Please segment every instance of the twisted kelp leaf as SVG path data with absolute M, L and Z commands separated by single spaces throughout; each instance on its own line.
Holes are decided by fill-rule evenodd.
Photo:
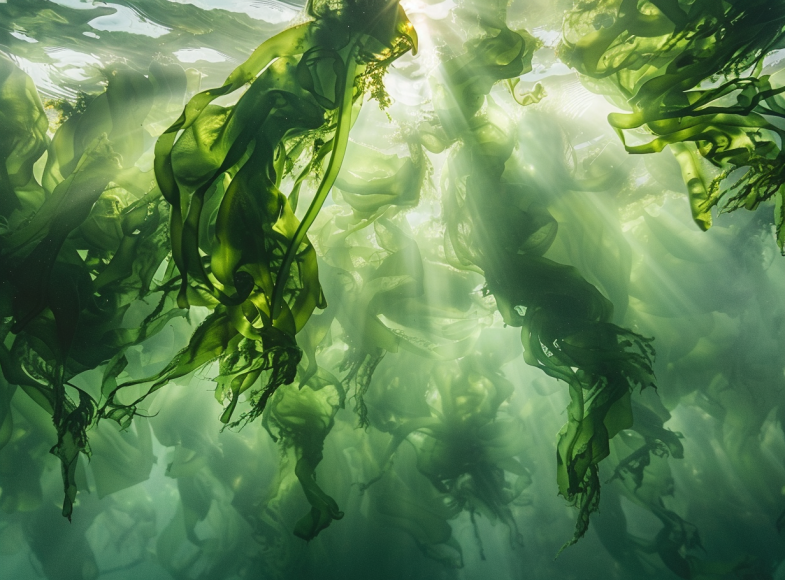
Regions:
M 271 378 L 243 419 L 250 420 L 261 413 L 270 395 L 282 384 L 292 382 L 301 354 L 293 338 L 316 308 L 325 306 L 318 278 L 315 255 L 305 236 L 332 186 L 345 153 L 354 102 L 361 98 L 362 77 L 382 68 L 415 45 L 411 26 L 397 3 L 349 2 L 343 5 L 312 3 L 308 12 L 317 19 L 282 32 L 259 47 L 247 62 L 236 69 L 221 88 L 204 91 L 191 99 L 180 118 L 157 140 L 155 165 L 157 181 L 172 210 L 170 229 L 173 257 L 182 281 L 177 303 L 183 308 L 195 303 L 216 309 L 176 359 L 153 378 L 148 394 L 163 386 L 170 379 L 187 373 L 221 356 L 222 374 L 231 375 L 231 403 L 221 419 L 228 423 L 240 393 L 250 387 L 264 370 L 271 370 Z M 278 190 L 287 168 L 287 156 L 299 148 L 304 136 L 317 133 L 329 139 L 331 156 L 316 195 L 301 224 L 297 220 L 286 197 Z M 126 407 L 118 402 L 113 391 L 106 412 L 117 417 L 130 417 L 141 399 Z M 253 83 L 234 106 L 222 107 L 210 104 L 218 97 L 235 92 L 249 82 Z M 212 233 L 200 238 L 205 222 L 212 225 Z M 247 346 L 241 354 L 235 352 L 242 343 Z M 202 210 L 209 207 L 215 211 L 211 216 Z M 326 145 L 313 155 L 324 155 Z
M 344 517 L 336 502 L 323 491 L 316 482 L 316 468 L 321 461 L 324 441 L 334 425 L 335 415 L 344 402 L 345 394 L 342 383 L 327 371 L 319 370 L 306 385 L 298 387 L 291 385 L 277 391 L 270 407 L 269 420 L 286 445 L 292 446 L 296 458 L 295 473 L 311 507 L 310 511 L 295 524 L 294 534 L 307 541 L 311 540 L 322 530 L 329 526 L 332 521 Z
M 182 507 L 160 537 L 158 555 L 163 565 L 179 578 L 208 578 L 262 568 L 266 577 L 283 578 L 294 562 L 302 558 L 301 547 L 286 539 L 292 528 L 289 513 L 279 513 L 282 504 L 293 503 L 293 509 L 301 510 L 303 490 L 316 509 L 335 504 L 318 488 L 313 470 L 320 460 L 324 438 L 332 427 L 333 415 L 342 404 L 340 381 L 321 370 L 306 386 L 288 385 L 277 390 L 268 402 L 263 423 L 280 442 L 284 456 L 278 456 L 265 430 L 252 426 L 239 432 L 195 429 L 194 425 L 217 424 L 209 398 L 195 397 L 193 387 L 180 380 L 161 393 L 165 401 L 159 414 L 151 420 L 159 440 L 167 446 L 175 445 L 174 462 L 167 471 L 167 476 L 177 478 Z M 314 508 L 294 527 L 297 534 L 311 541 L 319 530 L 310 526 L 320 518 Z M 300 478 L 301 486 L 291 485 L 291 475 Z M 291 456 L 294 469 L 285 469 Z M 188 559 L 177 554 L 185 548 Z M 327 525 L 330 517 L 321 520 Z M 207 525 L 196 526 L 200 520 Z
M 469 128 L 474 116 L 486 102 L 486 98 L 495 82 L 515 78 L 531 70 L 531 60 L 540 43 L 525 31 L 516 32 L 509 29 L 504 22 L 491 19 L 479 21 L 487 32 L 486 36 L 467 42 L 465 46 L 466 53 L 444 62 L 440 75 L 447 85 L 432 80 L 432 88 L 434 95 L 434 103 L 443 129 L 451 140 L 457 139 Z
M 360 0 L 349 3 L 347 12 L 356 23 L 361 23 L 368 30 L 370 43 L 364 38 L 355 48 L 353 39 L 349 44 L 350 54 L 356 50 L 360 59 L 353 64 L 350 57 L 346 75 L 346 85 L 343 89 L 342 100 L 338 113 L 332 154 L 323 179 L 307 212 L 297 230 L 284 258 L 279 274 L 284 280 L 277 279 L 272 301 L 273 315 L 277 316 L 278 308 L 292 261 L 325 200 L 330 188 L 337 177 L 346 150 L 351 112 L 350 78 L 362 72 L 368 74 L 362 83 L 363 88 L 367 88 L 367 79 L 378 79 L 381 71 L 402 54 L 411 49 L 416 53 L 417 47 L 417 37 L 402 8 L 393 3 L 385 6 L 381 15 L 377 16 L 373 0 Z M 308 4 L 312 15 L 331 14 L 330 2 Z M 335 93 L 335 104 L 339 105 L 339 94 Z M 370 26 L 363 20 L 370 19 Z M 372 93 L 381 91 L 371 88 Z
M 94 477 L 97 496 L 102 498 L 148 479 L 155 459 L 152 446 L 152 438 L 149 425 L 145 422 L 140 422 L 135 425 L 135 431 L 130 430 L 122 431 L 115 423 L 101 422 L 90 433 L 91 458 L 90 467 Z
M 152 105 L 161 94 L 151 79 L 161 80 L 183 69 L 160 67 L 148 77 L 123 68 L 109 69 L 107 91 L 76 111 L 58 128 L 50 145 L 41 183 L 17 180 L 10 192 L 18 200 L 4 217 L 8 228 L 0 240 L 0 262 L 3 272 L 3 313 L 13 316 L 13 345 L 0 351 L 0 365 L 7 380 L 22 387 L 28 395 L 52 415 L 59 440 L 51 452 L 61 459 L 66 496 L 62 513 L 70 518 L 76 492 L 75 473 L 79 452 L 88 452 L 87 431 L 96 415 L 96 403 L 86 391 L 75 388 L 76 401 L 69 394 L 65 384 L 73 376 L 123 354 L 124 350 L 160 329 L 177 312 L 158 309 L 137 329 L 122 328 L 123 317 L 131 303 L 149 293 L 152 277 L 166 254 L 161 243 L 165 223 L 161 218 L 158 197 L 152 190 L 152 179 L 133 167 L 143 151 L 146 132 L 142 127 Z M 42 111 L 36 92 L 18 93 L 13 84 L 20 73 L 9 72 L 5 86 L 10 112 L 26 102 Z M 11 150 L 5 163 L 25 169 L 17 148 Z M 41 147 L 30 147 L 29 167 L 42 153 Z
M 733 194 L 723 208 L 728 212 L 741 207 L 752 209 L 782 192 L 782 131 L 773 119 L 784 116 L 779 96 L 785 89 L 773 86 L 769 75 L 761 75 L 763 57 L 780 46 L 785 35 L 785 4 L 761 0 L 753 2 L 696 0 L 688 3 L 654 2 L 644 11 L 637 2 L 626 0 L 607 0 L 600 2 L 578 4 L 565 20 L 565 40 L 561 53 L 563 59 L 583 74 L 597 80 L 601 91 L 610 87 L 619 105 L 632 108 L 633 113 L 613 113 L 608 117 L 630 153 L 653 153 L 671 145 L 681 165 L 695 222 L 704 230 L 711 226 L 711 209 L 726 195 Z M 701 156 L 725 171 L 711 183 L 694 159 L 695 144 Z M 645 126 L 656 138 L 640 145 L 629 145 L 627 131 Z M 785 252 L 784 214 L 776 214 L 778 245 Z M 744 170 L 739 180 L 723 191 L 720 184 L 736 169 Z
M 524 360 L 570 385 L 569 421 L 560 434 L 557 457 L 559 491 L 581 509 L 572 544 L 587 531 L 590 514 L 598 508 L 600 483 L 596 465 L 609 454 L 608 440 L 632 423 L 629 394 L 633 387 L 651 385 L 651 359 L 653 352 L 648 340 L 611 323 L 612 304 L 574 269 L 542 257 L 556 238 L 557 223 L 524 185 L 514 185 L 503 177 L 516 140 L 505 114 L 488 99 L 487 112 L 478 112 L 485 98 L 478 94 L 466 95 L 451 88 L 456 70 L 458 86 L 467 86 L 466 67 L 445 65 L 445 84 L 436 90 L 436 111 L 448 134 L 457 130 L 462 143 L 453 150 L 448 164 L 445 197 L 446 236 L 458 266 L 479 268 L 485 274 L 488 293 L 493 294 L 506 324 L 523 327 Z M 500 79 L 522 73 L 526 42 L 510 41 L 493 45 Z

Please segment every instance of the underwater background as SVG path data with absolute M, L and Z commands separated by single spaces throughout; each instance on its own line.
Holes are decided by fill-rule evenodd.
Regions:
M 0 580 L 287 579 L 785 580 L 785 108 L 785 0 L 275 0 L 0 0 Z

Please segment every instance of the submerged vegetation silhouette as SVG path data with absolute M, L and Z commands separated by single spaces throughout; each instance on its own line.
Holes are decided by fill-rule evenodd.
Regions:
M 556 488 L 578 520 L 564 548 L 584 537 L 591 521 L 617 569 L 602 578 L 771 578 L 785 558 L 783 500 L 782 427 L 785 420 L 784 273 L 770 253 L 776 245 L 785 254 L 785 83 L 771 55 L 785 46 L 785 3 L 780 0 L 603 0 L 529 4 L 492 0 L 456 0 L 447 19 L 415 5 L 412 21 L 397 0 L 309 0 L 297 24 L 271 35 L 217 87 L 201 91 L 199 74 L 129 39 L 108 51 L 129 55 L 102 65 L 103 91 L 67 91 L 44 102 L 22 64 L 36 59 L 36 43 L 19 39 L 40 27 L 40 41 L 86 25 L 79 11 L 60 2 L 11 0 L 0 6 L 0 22 L 14 29 L 0 58 L 0 507 L 9 517 L 0 531 L 0 549 L 16 528 L 48 578 L 95 578 L 109 570 L 99 566 L 84 533 L 97 520 L 138 544 L 137 566 L 155 536 L 157 561 L 174 578 L 292 577 L 303 570 L 288 535 L 312 541 L 350 508 L 398 531 L 445 570 L 463 568 L 466 555 L 451 523 L 467 516 L 481 559 L 487 558 L 480 519 L 502 523 L 514 551 L 522 547 L 532 496 L 536 415 L 563 422 L 556 444 Z M 741 541 L 731 553 L 704 552 L 698 529 L 675 501 L 670 458 L 686 463 L 689 436 L 664 425 L 681 409 L 699 409 L 707 430 L 693 432 L 723 450 L 722 465 L 771 521 L 756 549 Z M 157 532 L 149 497 L 118 494 L 148 480 L 153 469 L 153 443 L 171 449 L 165 474 L 177 481 L 177 508 L 169 524 Z M 165 22 L 173 43 L 206 28 L 196 6 L 154 0 L 127 3 L 150 21 Z M 47 450 L 60 461 L 65 516 L 75 543 L 61 553 L 46 548 L 58 528 L 43 500 Z M 558 100 L 599 93 L 610 102 L 607 131 L 585 110 L 561 128 Z M 216 10 L 211 30 L 244 46 L 254 38 L 245 22 Z M 628 529 L 628 505 L 659 524 L 649 538 Z M 222 433 L 194 392 L 212 381 Z M 566 90 L 544 68 L 568 65 L 582 83 Z M 536 406 L 561 389 L 567 417 Z M 697 501 L 706 510 L 733 510 L 720 493 Z M 414 104 L 397 104 L 404 80 L 419 86 Z M 308 502 L 305 515 L 290 490 L 295 479 Z M 120 498 L 109 504 L 83 498 L 85 491 Z M 563 26 L 558 46 L 539 31 Z M 530 392 L 522 396 L 511 369 L 523 375 Z

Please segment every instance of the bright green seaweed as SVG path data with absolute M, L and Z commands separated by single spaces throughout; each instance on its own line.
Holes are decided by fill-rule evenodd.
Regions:
M 730 194 L 724 209 L 753 208 L 781 193 L 783 180 L 780 174 L 782 132 L 774 119 L 782 117 L 781 88 L 773 88 L 769 75 L 762 75 L 763 58 L 782 43 L 785 33 L 783 7 L 777 2 L 697 1 L 681 4 L 669 1 L 651 2 L 652 10 L 642 10 L 635 1 L 579 3 L 565 21 L 565 42 L 562 53 L 566 61 L 613 92 L 614 97 L 632 108 L 632 113 L 611 113 L 608 121 L 616 129 L 630 153 L 655 153 L 670 145 L 680 163 L 688 187 L 693 218 L 703 230 L 712 226 L 711 209 Z M 725 171 L 711 181 L 695 163 L 695 152 Z M 625 132 L 645 126 L 655 136 L 646 143 L 630 145 Z M 722 190 L 721 182 L 740 169 L 745 169 L 739 180 Z M 785 251 L 782 229 L 783 215 L 776 219 L 780 249 Z
M 777 539 L 730 554 L 701 553 L 703 532 L 674 496 L 674 471 L 690 457 L 690 435 L 674 432 L 671 421 L 685 408 L 700 410 L 702 422 L 716 421 L 714 442 L 725 453 L 716 473 L 730 470 L 764 510 L 781 512 L 782 468 L 771 467 L 771 443 L 783 420 L 782 282 L 766 251 L 772 227 L 783 252 L 783 86 L 765 59 L 785 40 L 785 5 L 778 0 L 580 0 L 562 17 L 535 1 L 523 8 L 502 1 L 460 0 L 448 20 L 425 16 L 437 60 L 422 76 L 417 69 L 418 34 L 397 0 L 309 0 L 298 24 L 272 35 L 248 55 L 256 31 L 241 18 L 218 11 L 213 24 L 196 7 L 155 0 L 133 8 L 171 29 L 160 45 L 189 46 L 191 33 L 207 38 L 237 35 L 233 50 L 245 59 L 220 86 L 200 91 L 195 70 L 185 70 L 134 39 L 103 46 L 135 60 L 102 69 L 103 87 L 43 102 L 32 80 L 10 58 L 0 57 L 0 510 L 38 518 L 22 535 L 49 579 L 97 579 L 100 567 L 86 536 L 91 525 L 127 526 L 117 543 L 155 544 L 157 564 L 174 578 L 292 577 L 315 573 L 291 533 L 330 560 L 350 542 L 371 545 L 378 521 L 391 547 L 404 538 L 451 579 L 473 557 L 464 539 L 468 528 L 480 561 L 492 552 L 484 522 L 501 523 L 512 552 L 525 550 L 537 478 L 536 444 L 542 434 L 533 425 L 533 413 L 562 425 L 556 439 L 556 490 L 578 513 L 569 547 L 592 529 L 614 565 L 612 578 L 771 579 L 783 556 Z M 584 85 L 621 108 L 607 117 L 615 139 L 581 126 L 563 127 L 548 107 L 552 81 L 526 81 L 548 52 L 577 71 Z M 83 45 L 88 21 L 79 11 L 56 3 L 12 1 L 0 7 L 0 19 Z M 159 530 L 149 498 L 135 492 L 154 470 L 153 439 L 168 449 L 165 474 L 176 481 L 176 512 Z M 64 515 L 79 528 L 62 554 L 47 548 L 60 529 L 45 504 L 46 450 L 60 460 Z M 414 113 L 396 104 L 387 74 L 421 81 L 429 96 Z M 629 504 L 660 524 L 646 539 L 628 525 Z M 564 24 L 557 49 L 531 33 L 537 22 Z M 719 218 L 711 210 L 755 209 L 777 199 L 773 221 L 761 213 Z M 205 381 L 222 407 L 209 411 L 196 396 Z M 43 48 L 29 42 L 13 55 L 44 59 Z M 673 192 L 688 195 L 689 209 L 674 206 Z M 367 98 L 387 113 L 368 119 Z M 436 208 L 424 222 L 413 216 L 425 206 Z M 563 391 L 561 417 L 549 407 Z M 688 213 L 705 235 L 680 218 Z

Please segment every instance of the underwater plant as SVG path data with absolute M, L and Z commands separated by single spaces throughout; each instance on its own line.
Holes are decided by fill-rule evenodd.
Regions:
M 785 38 L 785 3 L 779 0 L 310 0 L 303 6 L 279 0 L 261 9 L 290 15 L 277 25 L 251 18 L 230 1 L 216 9 L 209 1 L 123 0 L 100 6 L 73 0 L 8 0 L 0 9 L 0 554 L 23 555 L 49 579 L 83 580 L 124 573 L 183 579 L 328 577 L 459 578 L 493 568 L 499 577 L 518 577 L 524 564 L 537 578 L 779 579 L 785 570 L 783 297 L 785 268 L 774 247 L 785 253 L 781 52 Z M 65 45 L 86 62 L 79 73 L 54 63 Z
M 780 174 L 782 133 L 775 120 L 784 114 L 780 97 L 783 89 L 772 85 L 771 75 L 763 74 L 764 58 L 781 44 L 785 35 L 783 6 L 780 2 L 695 1 L 683 3 L 663 1 L 650 3 L 651 10 L 635 2 L 614 0 L 607 2 L 579 3 L 565 20 L 565 40 L 562 50 L 563 58 L 580 72 L 597 81 L 597 89 L 608 93 L 616 102 L 633 112 L 610 114 L 608 120 L 621 137 L 628 152 L 637 154 L 654 153 L 670 145 L 679 163 L 688 188 L 694 221 L 704 230 L 712 226 L 711 210 L 726 196 L 724 212 L 740 208 L 753 209 L 782 192 L 783 179 Z M 645 126 L 655 138 L 633 145 L 628 143 L 628 132 Z M 696 153 L 724 171 L 711 180 L 695 161 Z M 783 216 L 779 213 L 776 222 L 780 249 L 784 251 Z M 720 187 L 736 170 L 744 170 L 724 188 Z

